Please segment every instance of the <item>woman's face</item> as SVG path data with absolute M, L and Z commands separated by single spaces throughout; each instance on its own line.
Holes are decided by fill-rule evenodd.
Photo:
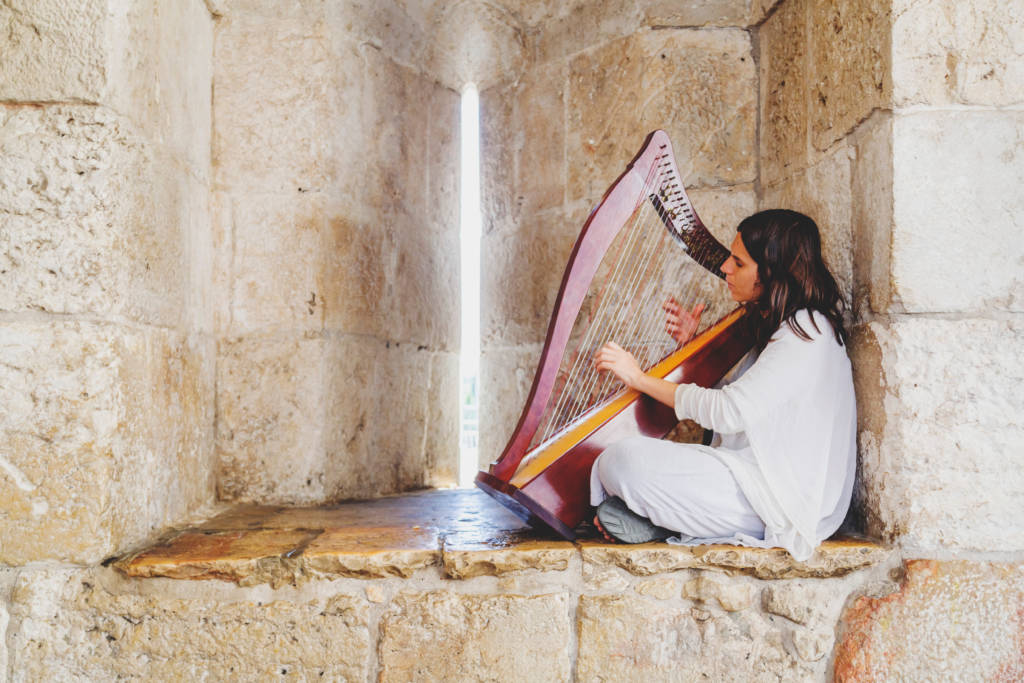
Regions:
M 726 275 L 726 281 L 733 299 L 740 303 L 750 302 L 759 298 L 762 292 L 762 288 L 758 276 L 758 267 L 747 251 L 738 232 L 731 245 L 731 253 L 721 267 L 721 271 Z

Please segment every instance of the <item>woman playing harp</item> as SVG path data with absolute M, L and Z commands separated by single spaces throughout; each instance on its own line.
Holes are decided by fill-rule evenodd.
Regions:
M 591 471 L 591 504 L 597 506 L 595 522 L 607 537 L 633 543 L 677 537 L 685 544 L 720 542 L 767 547 L 783 547 L 799 560 L 807 559 L 819 543 L 837 530 L 847 513 L 854 481 L 856 416 L 851 367 L 845 350 L 846 334 L 841 315 L 842 296 L 822 257 L 818 227 L 809 217 L 792 211 L 773 210 L 757 213 L 742 221 L 722 269 L 733 298 L 747 307 L 757 346 L 735 371 L 739 376 L 718 389 L 673 383 L 646 375 L 629 352 L 610 341 L 595 355 L 595 368 L 613 373 L 628 386 L 674 408 L 679 419 L 693 419 L 716 434 L 710 445 L 682 444 L 644 437 L 627 438 L 602 452 Z M 667 331 L 682 344 L 696 328 L 700 307 L 688 313 L 671 303 L 667 307 Z

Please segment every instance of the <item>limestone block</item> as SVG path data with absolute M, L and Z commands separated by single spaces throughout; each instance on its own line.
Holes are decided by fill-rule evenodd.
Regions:
M 465 579 L 480 576 L 501 576 L 509 573 L 532 569 L 543 571 L 565 571 L 574 557 L 578 555 L 576 548 L 568 541 L 535 540 L 528 531 L 526 536 L 504 532 L 495 533 L 488 529 L 445 534 L 443 550 L 443 562 L 446 575 L 452 578 Z
M 514 232 L 490 232 L 482 240 L 482 260 L 486 265 L 481 294 L 481 342 L 485 347 L 544 342 L 560 286 L 574 244 L 585 220 L 585 213 L 556 211 L 535 216 Z
M 1020 104 L 1024 99 L 1024 67 L 1019 56 L 1024 49 L 1024 19 L 1011 4 L 990 0 L 968 3 L 958 3 L 951 0 L 933 0 L 918 3 L 905 0 L 897 0 L 893 5 L 892 37 L 894 94 L 895 104 L 901 106 L 920 104 L 971 104 L 997 106 Z
M 481 159 L 481 197 L 484 232 L 520 230 L 535 220 L 535 213 L 561 206 L 565 187 L 565 128 L 564 99 L 566 72 L 563 64 L 553 64 L 532 69 L 516 82 L 496 86 L 480 93 Z
M 428 171 L 432 167 L 427 158 L 430 127 L 429 107 L 436 94 L 446 91 L 417 70 L 394 62 L 368 45 L 342 41 L 334 45 L 332 61 L 333 74 L 329 92 L 321 97 L 328 102 L 331 114 L 329 135 L 331 172 L 336 181 L 331 187 L 332 193 L 342 201 L 347 214 L 360 220 L 372 221 L 395 232 L 433 228 L 431 221 L 424 221 Z
M 0 233 L 0 269 L 5 275 L 5 286 L 0 294 L 0 309 L 12 311 L 39 310 L 56 313 L 82 313 L 171 326 L 182 324 L 189 276 L 185 260 L 189 235 L 205 231 L 206 186 L 177 167 L 163 152 L 146 142 L 126 119 L 103 108 L 78 106 L 24 107 L 10 105 L 0 108 L 0 203 L 5 230 Z
M 152 595 L 115 594 L 104 589 L 95 570 L 47 570 L 21 573 L 10 613 L 21 625 L 11 640 L 11 657 L 18 669 L 16 680 L 123 679 L 153 680 L 256 679 L 292 675 L 305 679 L 358 680 L 368 678 L 372 653 L 366 601 L 342 594 L 305 601 L 219 600 L 215 598 L 175 598 Z
M 425 70 L 450 88 L 459 90 L 467 83 L 474 83 L 482 90 L 497 82 L 516 79 L 525 69 L 529 55 L 524 26 L 516 17 L 500 6 L 478 0 L 456 3 L 434 3 L 429 16 L 432 37 L 427 53 Z
M 738 224 L 745 218 L 757 210 L 757 198 L 753 186 L 748 184 L 722 188 L 696 188 L 686 191 L 695 210 L 711 233 L 723 244 L 728 247 L 735 236 Z
M 761 182 L 766 185 L 776 182 L 795 169 L 803 167 L 808 161 L 808 137 L 810 133 L 809 95 L 812 77 L 808 71 L 806 38 L 807 32 L 807 0 L 787 0 L 766 20 L 759 30 L 760 129 L 759 133 Z
M 42 560 L 94 563 L 135 543 L 212 499 L 212 460 L 209 445 L 213 422 L 212 346 L 172 331 L 80 322 L 10 322 L 0 328 L 0 379 L 7 396 L 0 424 L 0 500 L 6 501 L 0 514 L 0 563 L 17 565 Z
M 823 256 L 847 301 L 851 300 L 853 277 L 853 266 L 851 254 L 852 234 L 851 157 L 855 153 L 842 142 L 819 161 L 806 169 L 796 171 L 780 183 L 764 188 L 761 203 L 761 209 L 782 208 L 799 211 L 811 217 L 817 223 L 821 235 Z
M 718 185 L 751 182 L 755 175 L 756 74 L 748 34 L 729 30 L 665 30 L 638 33 L 576 56 L 570 62 L 567 114 L 568 198 L 596 202 L 639 149 L 645 133 L 661 127 L 670 134 L 685 186 Z
M 460 165 L 461 143 L 460 134 L 461 96 L 459 92 L 442 86 L 437 83 L 428 83 L 428 112 L 429 118 L 426 139 L 426 213 L 432 221 L 431 232 L 442 234 L 450 232 L 458 233 L 459 221 Z M 417 221 L 415 229 L 423 229 Z
M 315 331 L 323 329 L 325 314 L 325 264 L 324 243 L 325 221 L 324 197 L 320 192 L 294 195 L 236 195 L 231 199 L 231 261 L 233 268 L 230 285 L 230 324 L 226 332 L 231 336 L 288 331 Z
M 586 541 L 579 542 L 584 564 L 619 567 L 637 576 L 647 576 L 684 569 L 719 569 L 731 574 L 744 574 L 763 579 L 823 578 L 842 576 L 883 561 L 890 555 L 890 551 L 873 543 L 852 539 L 825 540 L 807 562 L 797 562 L 785 551 L 780 548 L 766 549 L 727 545 L 686 546 L 656 543 L 627 546 Z
M 571 677 L 570 644 L 572 637 L 571 606 L 568 595 L 562 593 L 533 596 L 503 595 L 463 595 L 445 591 L 425 593 L 403 593 L 396 597 L 381 618 L 379 653 L 380 677 L 381 681 L 438 680 L 452 676 L 454 671 L 463 679 L 488 680 L 568 681 Z
M 332 499 L 361 498 L 419 488 L 448 476 L 457 469 L 458 362 L 454 354 L 432 352 L 413 344 L 380 341 L 356 335 L 345 335 L 328 341 L 325 443 L 327 490 Z
M 480 364 L 480 414 L 479 456 L 480 468 L 485 469 L 493 461 L 499 458 L 511 435 L 521 414 L 534 378 L 542 344 L 517 346 L 483 347 Z
M 300 194 L 325 187 L 331 178 L 331 138 L 334 129 L 335 101 L 341 94 L 331 91 L 336 67 L 325 23 L 316 17 L 302 14 L 273 21 L 261 21 L 246 17 L 244 12 L 230 11 L 218 22 L 214 57 L 213 96 L 213 116 L 216 123 L 212 143 L 212 163 L 217 184 L 229 187 Z
M 323 338 L 283 333 L 278 336 L 255 336 L 219 341 L 217 372 L 217 477 L 219 498 L 231 501 L 252 501 L 295 504 L 323 500 L 327 476 L 324 455 L 324 437 L 326 402 L 325 364 L 327 349 Z
M 1018 237 L 1024 229 L 1024 195 L 1018 190 L 1024 182 L 1024 152 L 1020 144 L 1020 131 L 1024 125 L 1024 112 L 1018 111 L 923 112 L 897 116 L 893 124 L 894 210 L 891 263 L 893 295 L 907 312 L 995 311 L 1024 311 L 1024 276 L 1019 266 L 1024 258 L 1024 245 Z
M 1024 532 L 1005 521 L 1014 518 L 1024 486 L 1021 464 L 1024 429 L 1020 417 L 1024 408 L 1019 388 L 1024 379 L 1024 371 L 1017 354 L 1024 332 L 1021 320 L 973 319 L 932 319 L 908 315 L 859 327 L 851 345 L 860 416 L 860 490 L 858 494 L 869 531 L 875 538 L 898 539 L 904 547 L 1013 550 L 1024 548 Z
M 9 618 L 6 601 L 0 602 L 0 681 L 8 681 L 8 662 L 7 639 L 7 630 Z
M 893 191 L 892 117 L 888 114 L 876 114 L 858 128 L 850 143 L 856 148 L 852 169 L 851 219 L 853 295 L 852 299 L 855 315 L 862 320 L 869 311 L 881 313 L 887 311 L 890 301 L 891 237 L 893 214 Z
M 682 3 L 675 0 L 641 0 L 640 4 L 644 11 L 646 24 L 653 26 L 673 26 L 696 27 L 730 26 L 745 27 L 760 21 L 766 8 L 758 6 L 764 3 L 741 0 L 718 0 Z
M 102 0 L 68 3 L 58 0 L 12 0 L 0 6 L 0 29 L 5 37 L 4 58 L 0 64 L 0 101 L 99 101 L 106 87 L 109 65 L 106 44 L 108 21 L 107 2 Z
M 424 3 L 413 0 L 396 0 L 384 3 L 367 0 L 357 0 L 352 2 L 338 3 L 299 3 L 311 7 L 305 8 L 307 12 L 314 13 L 320 10 L 320 4 L 330 31 L 335 34 L 350 36 L 361 42 L 367 42 L 393 60 L 409 65 L 424 65 L 432 47 L 430 3 Z M 277 3 L 260 3 L 276 9 Z
M 728 612 L 733 612 L 747 609 L 753 605 L 756 589 L 752 584 L 734 579 L 725 580 L 713 578 L 703 571 L 694 579 L 689 581 L 684 585 L 682 593 L 683 597 L 703 603 L 717 602 L 722 609 Z
M 397 530 L 392 527 L 374 527 L 338 528 L 326 530 L 303 550 L 301 560 L 304 571 L 321 577 L 346 576 L 362 578 L 378 578 L 392 576 L 410 577 L 419 569 L 438 564 L 440 554 L 438 533 L 437 529 L 419 527 Z
M 232 283 L 234 275 L 232 259 L 233 257 L 234 221 L 232 213 L 233 205 L 232 196 L 227 192 L 215 191 L 210 193 L 210 242 L 212 251 L 211 278 L 211 311 L 213 327 L 216 337 L 221 338 L 227 336 L 231 325 Z
M 842 604 L 842 597 L 837 595 L 833 586 L 826 582 L 795 580 L 796 581 L 776 582 L 764 588 L 761 595 L 761 603 L 764 610 L 769 613 L 784 617 L 797 624 L 807 626 L 822 623 L 834 623 Z
M 579 648 L 576 673 L 579 681 L 615 680 L 620 681 L 680 680 L 753 680 L 782 679 L 816 680 L 824 678 L 824 662 L 812 664 L 801 661 L 787 652 L 783 642 L 784 632 L 762 615 L 749 610 L 719 616 L 712 613 L 692 612 L 689 604 L 647 600 L 617 596 L 581 596 L 578 610 Z
M 842 138 L 875 109 L 886 109 L 891 106 L 892 86 L 890 0 L 869 0 L 865 2 L 833 3 L 810 2 L 810 58 L 813 71 L 813 89 L 810 93 L 810 132 L 813 145 L 820 150 L 828 150 L 834 142 Z
M 906 574 L 899 591 L 882 598 L 860 597 L 843 614 L 841 637 L 836 649 L 835 676 L 839 681 L 880 680 L 896 677 L 918 680 L 961 679 L 986 680 L 1019 680 L 1024 673 L 1021 643 L 1024 638 L 1020 616 L 1024 607 L 1024 569 L 1021 565 L 963 561 L 912 560 L 905 564 Z
M 424 426 L 424 457 L 425 485 L 432 487 L 449 487 L 458 483 L 460 446 L 459 385 L 460 359 L 458 354 L 440 352 L 431 355 L 429 382 L 427 390 L 426 420 Z
M 102 44 L 108 52 L 107 87 L 102 101 L 132 120 L 149 140 L 164 147 L 194 174 L 205 182 L 209 174 L 211 141 L 211 86 L 213 79 L 213 21 L 205 4 L 199 0 L 138 0 L 114 5 L 108 15 L 107 33 Z
M 665 600 L 679 596 L 679 584 L 673 578 L 655 578 L 638 582 L 634 587 L 634 591 L 639 594 L 654 597 L 661 600 Z
M 561 60 L 568 56 L 619 38 L 625 37 L 640 29 L 644 19 L 639 6 L 630 0 L 612 0 L 599 3 L 594 3 L 583 0 L 576 0 L 565 3 L 548 3 L 550 14 L 540 19 L 531 35 L 533 52 L 537 61 L 543 63 Z

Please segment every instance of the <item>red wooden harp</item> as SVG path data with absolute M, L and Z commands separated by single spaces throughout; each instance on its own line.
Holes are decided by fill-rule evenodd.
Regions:
M 605 342 L 613 339 L 632 352 L 649 375 L 712 387 L 752 346 L 741 308 L 734 308 L 719 269 L 730 252 L 708 232 L 685 193 L 667 133 L 657 130 L 648 135 L 641 149 L 590 214 L 577 239 L 564 274 L 532 386 L 519 422 L 501 456 L 477 476 L 475 484 L 533 526 L 548 526 L 567 539 L 575 539 L 574 529 L 588 516 L 590 471 L 596 457 L 613 442 L 637 434 L 662 438 L 677 424 L 673 409 L 625 387 L 608 373 L 596 373 L 592 367 L 592 354 Z M 707 305 L 702 320 L 715 320 L 681 348 L 665 333 L 662 303 L 671 295 L 686 307 L 703 300 Z

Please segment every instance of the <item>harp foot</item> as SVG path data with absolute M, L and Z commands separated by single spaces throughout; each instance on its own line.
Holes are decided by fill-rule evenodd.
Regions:
M 487 472 L 479 472 L 474 482 L 476 486 L 485 492 L 533 528 L 553 530 L 563 538 L 567 540 L 575 540 L 577 536 L 573 530 L 560 520 L 553 513 L 520 489 L 495 477 Z

